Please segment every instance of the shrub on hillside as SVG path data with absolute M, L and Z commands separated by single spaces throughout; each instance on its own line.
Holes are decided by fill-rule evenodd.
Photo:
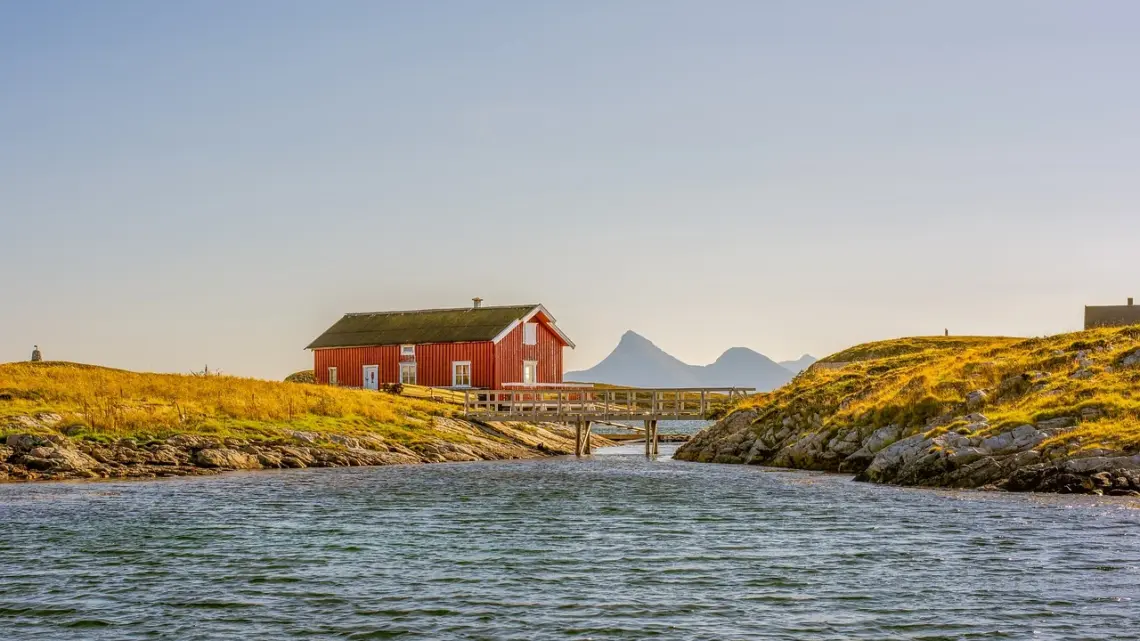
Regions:
M 285 378 L 285 382 L 300 383 L 306 383 L 315 384 L 316 382 L 315 376 L 313 370 L 303 370 L 291 374 Z

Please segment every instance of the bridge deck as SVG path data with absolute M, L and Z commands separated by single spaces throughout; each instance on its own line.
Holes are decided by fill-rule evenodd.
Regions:
M 481 420 L 520 420 L 561 422 L 631 420 L 641 421 L 656 420 L 703 420 L 712 408 L 730 402 L 754 392 L 754 388 L 680 388 L 658 389 L 626 388 L 578 388 L 561 389 L 539 388 L 525 388 L 505 390 L 465 390 L 464 395 L 464 410 L 466 417 Z

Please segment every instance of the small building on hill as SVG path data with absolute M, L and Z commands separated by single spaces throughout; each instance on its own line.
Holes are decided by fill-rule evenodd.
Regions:
M 1126 305 L 1098 306 L 1085 306 L 1085 316 L 1084 329 L 1090 329 L 1101 327 L 1114 327 L 1140 324 L 1140 307 L 1134 305 L 1134 298 L 1128 297 Z
M 557 326 L 555 319 L 542 304 L 510 306 L 483 306 L 477 297 L 472 306 L 463 308 L 362 313 L 348 313 L 306 347 L 313 352 L 315 378 L 318 383 L 378 390 L 384 384 L 400 383 L 437 387 L 501 389 L 505 387 L 558 385 L 563 382 L 563 349 L 575 345 Z

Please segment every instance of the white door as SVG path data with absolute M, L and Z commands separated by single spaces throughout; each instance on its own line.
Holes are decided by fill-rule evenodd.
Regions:
M 363 368 L 363 385 L 364 389 L 375 390 L 379 390 L 378 375 L 378 365 L 365 365 Z

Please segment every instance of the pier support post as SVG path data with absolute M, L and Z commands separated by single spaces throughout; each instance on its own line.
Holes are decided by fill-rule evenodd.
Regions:
M 584 456 L 588 456 L 592 454 L 591 438 L 592 426 L 591 421 L 580 418 L 576 421 L 575 440 L 575 455 L 579 457 Z
M 652 428 L 653 420 L 643 420 L 643 433 L 645 437 L 645 456 L 648 458 L 652 456 Z
M 645 447 L 645 453 L 646 457 L 651 458 L 658 455 L 658 420 L 644 420 Z

